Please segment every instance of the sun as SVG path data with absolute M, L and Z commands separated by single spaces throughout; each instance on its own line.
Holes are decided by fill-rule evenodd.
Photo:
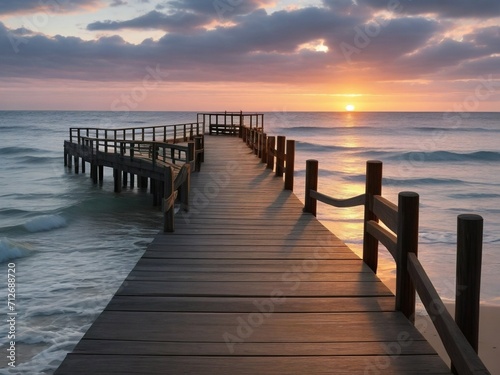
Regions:
M 345 110 L 349 112 L 351 112 L 355 110 L 355 106 L 351 104 L 347 104 L 349 105 L 346 105 Z

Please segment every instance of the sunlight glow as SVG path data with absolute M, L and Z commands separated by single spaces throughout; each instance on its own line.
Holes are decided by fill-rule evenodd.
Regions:
M 349 105 L 346 105 L 345 110 L 349 112 L 351 112 L 355 110 L 355 106 L 351 104 L 347 104 Z

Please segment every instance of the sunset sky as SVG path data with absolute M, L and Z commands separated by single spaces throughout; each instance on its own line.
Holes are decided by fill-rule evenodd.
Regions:
M 350 104 L 360 111 L 500 111 L 500 0 L 304 0 L 300 1 L 240 0 L 0 0 L 0 109 L 95 110 L 235 110 L 342 111 Z

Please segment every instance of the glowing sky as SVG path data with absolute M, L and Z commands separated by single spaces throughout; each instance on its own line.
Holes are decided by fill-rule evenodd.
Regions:
M 0 0 L 0 109 L 165 110 L 281 110 L 342 111 L 351 103 L 358 111 L 499 111 L 500 104 L 500 0 L 313 0 L 293 1 L 247 0 Z

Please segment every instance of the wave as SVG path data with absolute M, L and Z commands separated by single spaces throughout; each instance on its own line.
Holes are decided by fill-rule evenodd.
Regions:
M 59 215 L 43 215 L 45 216 L 40 216 L 33 219 L 24 224 L 25 229 L 33 233 L 37 232 L 48 231 L 55 229 L 61 228 L 67 226 L 67 222 L 65 218 Z
M 371 157 L 376 157 L 388 160 L 401 160 L 413 162 L 460 162 L 464 161 L 489 162 L 493 162 L 500 161 L 500 152 L 490 151 L 479 151 L 468 153 L 462 153 L 446 151 L 434 151 L 430 152 L 418 151 L 399 153 L 391 151 L 373 150 L 367 150 L 367 151 L 356 152 L 356 156 Z
M 0 155 L 15 155 L 24 154 L 22 155 L 30 154 L 34 154 L 42 152 L 45 152 L 45 150 L 37 149 L 38 148 L 23 147 L 10 146 L 6 147 L 0 147 Z
M 482 199 L 499 198 L 500 194 L 492 193 L 474 193 L 462 194 L 456 193 L 458 194 L 449 194 L 448 197 L 458 199 Z
M 454 128 L 432 127 L 428 126 L 423 126 L 419 127 L 415 127 L 411 128 L 411 129 L 419 131 L 428 132 L 469 132 L 467 133 L 474 132 L 500 132 L 500 129 L 482 128 L 481 127 L 469 128 L 466 127 Z
M 297 150 L 313 152 L 317 152 L 340 151 L 349 151 L 358 150 L 361 148 L 353 148 L 341 146 L 327 145 L 321 145 L 314 143 L 297 141 L 296 146 Z
M 372 130 L 383 131 L 388 129 L 386 128 L 380 128 L 369 126 L 358 126 L 354 127 L 346 126 L 333 126 L 329 127 L 315 126 L 297 126 L 293 127 L 279 127 L 275 129 L 279 133 L 281 132 L 290 134 L 303 133 L 325 134 L 330 134 L 341 131 L 351 131 L 368 130 Z
M 13 241 L 6 238 L 0 238 L 0 263 L 2 263 L 18 258 L 24 257 L 29 255 L 33 251 L 30 247 L 25 244 L 18 242 Z
M 457 179 L 435 178 L 420 178 L 408 179 L 386 178 L 386 177 L 382 179 L 383 185 L 429 185 L 458 184 L 465 184 L 466 182 L 462 180 Z M 354 182 L 365 182 L 367 176 L 359 174 L 361 175 L 348 175 L 343 177 L 342 176 L 343 180 Z

